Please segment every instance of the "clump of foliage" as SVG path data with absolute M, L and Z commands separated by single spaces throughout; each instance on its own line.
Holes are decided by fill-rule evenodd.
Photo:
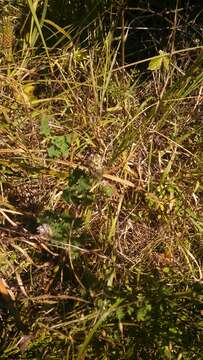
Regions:
M 132 63 L 124 64 L 128 57 L 125 48 L 130 29 L 124 25 L 131 8 L 126 2 L 97 1 L 89 14 L 93 1 L 86 1 L 85 13 L 90 15 L 78 22 L 77 14 L 82 2 L 67 2 L 71 9 L 72 25 L 65 26 L 63 16 L 59 24 L 53 17 L 57 2 L 11 1 L 5 6 L 1 21 L 0 88 L 1 92 L 0 115 L 0 175 L 0 232 L 0 347 L 1 359 L 86 359 L 201 359 L 202 323 L 202 207 L 200 201 L 202 194 L 201 174 L 202 88 L 202 45 L 193 45 L 198 23 L 191 44 L 187 42 L 187 36 L 181 41 L 176 29 L 184 23 L 177 1 L 176 8 L 161 13 L 173 25 L 168 40 L 168 48 L 152 48 L 155 55 Z M 138 13 L 161 15 L 153 8 L 147 8 L 141 1 Z M 156 38 L 150 44 L 158 42 Z

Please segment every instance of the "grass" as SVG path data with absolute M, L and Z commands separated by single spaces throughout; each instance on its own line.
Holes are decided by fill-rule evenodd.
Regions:
M 113 46 L 113 31 L 108 32 L 104 42 L 98 43 L 90 50 L 81 46 L 69 48 L 70 37 L 61 50 L 47 48 L 41 29 L 44 23 L 51 26 L 64 38 L 66 31 L 46 19 L 47 1 L 39 19 L 33 3 L 29 1 L 32 18 L 28 40 L 22 39 L 15 49 L 12 39 L 8 39 L 1 58 L 0 72 L 1 86 L 0 161 L 1 187 L 0 204 L 1 233 L 0 244 L 1 304 L 0 347 L 1 359 L 151 359 L 201 359 L 202 301 L 202 208 L 200 200 L 202 194 L 201 171 L 202 91 L 202 50 L 198 47 L 168 54 L 143 60 L 150 68 L 141 74 L 136 66 L 130 71 L 118 65 L 118 47 Z M 180 56 L 186 52 L 193 55 L 187 63 Z M 40 39 L 45 49 L 39 52 Z M 12 36 L 12 22 L 7 21 Z

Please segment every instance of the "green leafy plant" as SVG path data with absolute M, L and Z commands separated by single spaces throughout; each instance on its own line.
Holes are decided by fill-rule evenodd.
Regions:
M 48 153 L 49 157 L 53 158 L 57 158 L 61 157 L 66 158 L 69 154 L 70 147 L 71 143 L 71 139 L 70 136 L 66 135 L 59 135 L 57 136 L 53 136 L 51 141 L 51 145 L 48 148 Z
M 93 201 L 94 197 L 93 193 L 90 192 L 93 183 L 93 179 L 86 173 L 82 170 L 78 169 L 76 169 L 69 175 L 68 180 L 69 185 L 63 192 L 63 197 L 65 201 L 78 205 L 81 204 L 89 204 Z

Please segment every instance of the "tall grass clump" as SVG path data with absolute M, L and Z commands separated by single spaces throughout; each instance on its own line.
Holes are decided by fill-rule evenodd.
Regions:
M 201 161 L 203 58 L 202 45 L 181 48 L 175 33 L 179 19 L 178 0 L 173 13 L 173 25 L 167 46 L 154 55 L 132 63 L 126 63 L 125 44 L 130 29 L 126 25 L 127 3 L 97 2 L 86 22 L 58 23 L 53 16 L 54 2 L 25 1 L 6 4 L 1 20 L 0 91 L 0 192 L 0 359 L 201 359 L 202 323 L 202 204 Z M 73 19 L 77 19 L 77 12 L 81 4 L 78 0 L 71 8 Z M 92 1 L 86 1 L 85 12 L 92 6 Z

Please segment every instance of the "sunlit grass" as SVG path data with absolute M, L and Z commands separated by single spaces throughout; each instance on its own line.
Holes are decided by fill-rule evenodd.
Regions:
M 201 177 L 201 117 L 203 73 L 200 64 L 202 57 L 198 48 L 181 50 L 196 52 L 198 56 L 181 69 L 176 63 L 181 51 L 173 51 L 169 67 L 146 70 L 145 76 L 137 70 L 127 71 L 128 66 L 121 68 L 118 63 L 119 44 L 114 46 L 113 29 L 106 34 L 105 41 L 95 44 L 94 49 L 73 46 L 70 32 L 45 19 L 48 2 L 44 2 L 41 18 L 37 15 L 38 2 L 28 1 L 32 16 L 29 31 L 21 41 L 21 48 L 12 49 L 12 60 L 2 55 L 0 69 L 1 90 L 0 159 L 0 212 L 1 228 L 0 257 L 1 277 L 6 280 L 16 299 L 15 308 L 30 331 L 23 336 L 14 316 L 9 316 L 9 306 L 1 313 L 2 327 L 1 345 L 2 359 L 17 358 L 34 358 L 38 356 L 69 359 L 93 359 L 154 358 L 188 358 L 193 352 L 197 359 L 200 353 L 202 262 L 202 209 L 200 201 L 202 192 Z M 60 41 L 49 50 L 43 34 L 43 24 L 51 28 L 53 37 L 56 33 Z M 157 57 L 142 60 L 147 65 Z M 38 44 L 42 44 L 41 55 L 37 54 Z M 62 49 L 56 49 L 62 43 Z

